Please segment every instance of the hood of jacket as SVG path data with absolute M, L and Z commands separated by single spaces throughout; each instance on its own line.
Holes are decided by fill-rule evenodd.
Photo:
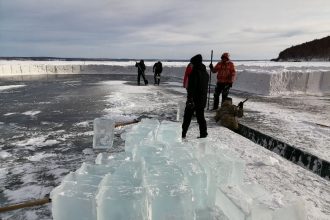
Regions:
M 196 55 L 190 59 L 190 61 L 193 65 L 197 65 L 202 63 L 202 55 L 200 54 L 198 54 Z

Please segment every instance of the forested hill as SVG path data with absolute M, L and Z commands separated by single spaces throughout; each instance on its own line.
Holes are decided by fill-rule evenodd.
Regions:
M 320 39 L 318 39 L 288 48 L 281 52 L 280 53 L 278 58 L 271 60 L 274 61 L 330 61 L 330 36 Z

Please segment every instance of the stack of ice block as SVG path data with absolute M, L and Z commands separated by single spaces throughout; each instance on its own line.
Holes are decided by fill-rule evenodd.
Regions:
M 267 220 L 304 219 L 304 209 L 303 204 L 297 203 L 289 207 L 274 210 L 270 208 L 269 204 L 272 200 L 272 196 L 258 184 L 244 184 L 243 179 L 245 165 L 243 161 L 217 143 L 202 139 L 186 142 L 180 141 L 181 127 L 179 123 L 164 121 L 159 124 L 159 120 L 145 119 L 133 127 L 123 136 L 125 140 L 125 152 L 114 154 L 100 153 L 93 164 L 84 163 L 77 171 L 68 174 L 60 185 L 52 191 L 51 196 L 53 203 L 52 207 L 54 220 L 79 219 L 97 220 L 114 219 L 138 219 L 159 220 L 172 219 L 189 220 L 193 219 L 200 220 L 214 219 L 253 220 Z

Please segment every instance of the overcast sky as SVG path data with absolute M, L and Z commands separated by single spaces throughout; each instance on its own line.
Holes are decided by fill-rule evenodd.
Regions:
M 205 59 L 210 59 L 210 52 L 213 48 L 216 60 L 223 51 L 229 51 L 232 59 L 268 59 L 277 57 L 279 52 L 290 46 L 325 37 L 330 35 L 330 0 L 0 0 L 0 56 L 46 56 L 69 57 L 112 58 L 132 58 L 187 59 L 197 53 L 201 53 Z

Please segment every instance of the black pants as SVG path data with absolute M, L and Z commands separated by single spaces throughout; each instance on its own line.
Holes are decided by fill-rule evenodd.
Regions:
M 218 82 L 215 89 L 214 96 L 214 102 L 213 109 L 218 109 L 219 105 L 219 97 L 222 92 L 222 99 L 221 103 L 222 102 L 228 97 L 229 91 L 231 87 L 231 84 L 227 83 L 220 83 Z
M 188 107 L 186 106 L 184 114 L 184 117 L 182 127 L 182 137 L 186 137 L 186 134 L 190 125 L 192 117 L 194 112 L 196 112 L 196 115 L 197 121 L 199 125 L 200 137 L 206 137 L 207 135 L 207 128 L 206 121 L 204 115 L 204 108 L 196 106 L 194 108 Z
M 138 72 L 137 83 L 139 86 L 140 84 L 140 77 L 142 76 L 143 79 L 146 86 L 148 83 L 148 82 L 145 77 L 144 73 Z
M 155 73 L 154 76 L 154 84 L 157 85 L 155 84 L 159 85 L 160 83 L 160 73 Z

